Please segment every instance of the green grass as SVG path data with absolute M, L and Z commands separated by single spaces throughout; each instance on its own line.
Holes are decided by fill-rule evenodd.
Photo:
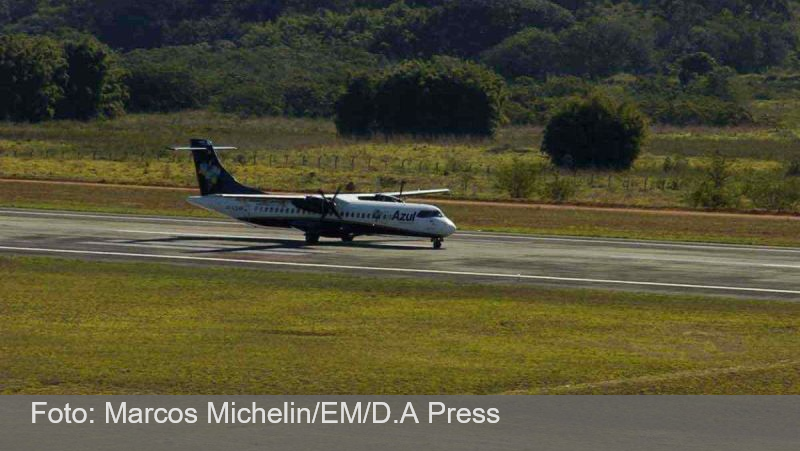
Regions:
M 568 207 L 522 204 L 452 201 L 429 198 L 424 201 L 437 204 L 454 220 L 461 230 L 473 230 L 561 235 L 667 240 L 791 246 L 800 246 L 800 218 L 788 216 L 696 213 L 677 211 L 653 211 Z M 210 217 L 215 214 L 188 204 L 185 199 L 195 191 L 161 188 L 10 181 L 0 181 L 0 206 L 138 214 L 194 216 Z
M 331 190 L 348 184 L 357 191 L 397 189 L 401 180 L 407 181 L 407 187 L 449 187 L 459 198 L 502 199 L 508 196 L 495 188 L 493 171 L 517 157 L 545 162 L 539 151 L 542 127 L 504 127 L 494 139 L 443 138 L 427 140 L 400 137 L 357 141 L 339 138 L 331 121 L 281 118 L 242 119 L 234 116 L 199 111 L 168 114 L 132 114 L 116 120 L 87 122 L 55 121 L 38 124 L 0 123 L 0 177 L 70 180 L 187 187 L 196 185 L 190 155 L 164 150 L 169 144 L 186 144 L 189 137 L 211 137 L 218 143 L 239 145 L 242 150 L 225 153 L 224 162 L 241 181 L 269 190 Z M 751 170 L 780 170 L 789 160 L 800 159 L 800 139 L 792 126 L 718 128 L 706 127 L 655 127 L 634 169 L 622 172 L 586 171 L 567 175 L 577 188 L 573 203 L 663 207 L 686 206 L 687 193 L 700 175 L 710 153 L 717 151 L 739 160 L 735 172 L 741 179 Z M 664 159 L 683 155 L 687 161 L 681 168 L 664 171 Z M 532 200 L 549 200 L 542 189 L 532 195 Z M 541 175 L 540 185 L 554 175 Z M 751 208 L 746 200 L 741 207 Z
M 2 257 L 0 267 L 0 392 L 8 394 L 148 394 L 420 394 L 557 393 L 587 390 L 632 393 L 800 393 L 797 350 L 800 345 L 800 304 L 577 290 L 542 289 L 526 286 L 480 285 L 298 273 L 134 263 L 108 263 L 44 258 Z M 690 374 L 692 383 L 675 383 Z

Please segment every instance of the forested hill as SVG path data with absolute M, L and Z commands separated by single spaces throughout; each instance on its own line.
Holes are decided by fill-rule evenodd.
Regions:
M 130 110 L 165 110 L 211 106 L 244 114 L 330 115 L 334 101 L 343 92 L 349 74 L 386 67 L 400 61 L 446 55 L 480 62 L 505 77 L 512 97 L 506 115 L 515 122 L 539 122 L 564 95 L 584 92 L 599 84 L 614 85 L 637 99 L 656 121 L 730 123 L 749 120 L 743 105 L 744 87 L 730 81 L 738 74 L 755 74 L 797 67 L 797 2 L 792 0 L 650 0 L 610 1 L 572 0 L 435 0 L 428 1 L 352 0 L 315 1 L 305 0 L 0 0 L 0 25 L 3 34 L 22 33 L 66 39 L 89 33 L 120 53 L 129 74 Z M 702 83 L 689 86 L 698 74 L 705 76 Z

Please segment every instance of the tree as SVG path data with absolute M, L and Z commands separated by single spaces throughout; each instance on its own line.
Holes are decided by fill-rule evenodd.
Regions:
M 116 57 L 108 47 L 93 38 L 86 38 L 79 41 L 69 41 L 64 44 L 64 50 L 68 66 L 66 82 L 64 86 L 64 95 L 56 108 L 56 115 L 60 118 L 71 118 L 85 120 L 98 116 L 113 116 L 124 111 L 124 103 L 127 97 L 127 89 L 122 80 L 124 72 L 118 65 Z
M 428 61 L 408 61 L 387 72 L 378 83 L 375 99 L 377 124 L 381 131 L 386 134 L 401 133 L 420 135 L 441 135 L 446 134 L 461 135 L 492 136 L 500 123 L 502 107 L 506 97 L 504 81 L 497 74 L 477 64 L 447 57 L 438 57 Z
M 551 29 L 556 31 L 571 25 L 574 21 L 572 14 L 564 8 L 545 0 L 460 0 L 444 2 L 443 6 L 434 9 L 423 30 L 420 40 L 426 44 L 426 53 L 430 55 L 440 55 L 444 54 L 464 57 L 473 56 L 497 44 L 507 37 L 525 28 L 532 27 Z
M 529 76 L 541 79 L 551 73 L 559 72 L 559 61 L 563 50 L 559 39 L 556 34 L 536 28 L 529 28 L 510 37 L 482 54 L 482 61 L 507 77 Z
M 619 169 L 625 169 L 631 166 L 640 153 L 641 145 L 646 136 L 647 120 L 631 103 L 618 103 L 599 95 L 594 95 L 586 100 L 574 100 L 568 103 L 563 110 L 553 116 L 546 127 L 541 148 L 556 166 L 579 167 L 593 167 Z
M 365 76 L 353 78 L 346 92 L 339 100 L 336 107 L 338 131 L 344 135 L 367 135 L 377 131 L 387 134 L 404 133 L 418 135 L 463 135 L 488 136 L 493 135 L 500 122 L 503 104 L 506 98 L 505 82 L 496 74 L 477 64 L 447 57 L 437 57 L 427 61 L 408 61 L 371 77 Z
M 561 72 L 580 76 L 603 77 L 622 71 L 635 72 L 643 72 L 651 66 L 653 43 L 651 37 L 624 20 L 612 17 L 594 19 L 577 24 L 561 33 L 560 38 L 564 46 L 563 55 L 560 59 Z
M 349 83 L 346 92 L 340 97 L 335 106 L 336 112 L 335 124 L 339 133 L 348 136 L 370 136 L 376 128 L 375 98 L 377 86 L 376 78 L 369 75 L 360 75 L 352 78 Z
M 64 94 L 63 89 L 67 75 L 67 64 L 62 47 L 54 40 L 44 37 L 32 37 L 21 35 L 0 36 L 0 118 L 7 120 L 22 121 L 39 121 L 52 118 L 57 104 Z
M 677 62 L 679 70 L 678 75 L 681 84 L 685 86 L 698 77 L 703 76 L 711 72 L 717 67 L 717 61 L 706 52 L 696 52 L 691 54 L 686 55 Z
M 165 112 L 196 108 L 207 103 L 207 93 L 202 85 L 186 68 L 182 67 L 151 63 L 138 63 L 131 66 L 125 80 L 130 92 L 127 106 L 130 111 L 143 112 Z

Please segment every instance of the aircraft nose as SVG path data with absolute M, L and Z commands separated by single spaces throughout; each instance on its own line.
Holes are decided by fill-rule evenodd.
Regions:
M 457 229 L 457 228 L 453 222 L 449 219 L 448 218 L 444 218 L 443 223 L 445 231 L 444 235 L 448 236 L 454 233 Z

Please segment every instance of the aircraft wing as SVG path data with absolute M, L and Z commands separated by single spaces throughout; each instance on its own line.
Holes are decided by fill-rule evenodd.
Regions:
M 434 194 L 440 194 L 449 193 L 451 190 L 444 188 L 446 189 L 435 189 L 421 190 L 417 190 L 398 192 L 385 192 L 379 193 L 384 195 L 398 197 L 407 197 L 420 196 Z

